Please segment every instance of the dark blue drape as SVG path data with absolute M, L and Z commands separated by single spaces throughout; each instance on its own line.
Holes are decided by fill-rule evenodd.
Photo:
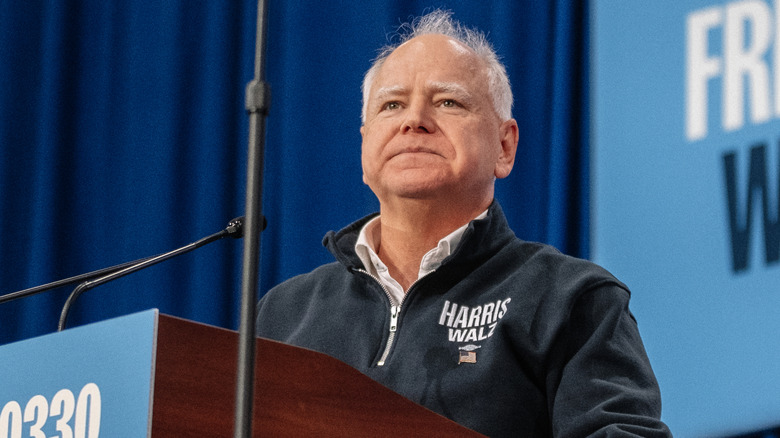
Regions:
M 255 0 L 229 1 L 0 1 L 0 272 L 1 294 L 177 248 L 223 228 L 230 219 L 244 213 L 247 130 L 243 89 L 252 76 L 256 4 Z M 587 66 L 587 6 L 585 2 L 496 0 L 492 2 L 339 0 L 329 2 L 269 1 L 267 79 L 273 91 L 267 130 L 263 210 L 270 224 L 262 236 L 260 294 L 284 279 L 331 260 L 319 242 L 326 231 L 337 228 L 378 209 L 372 193 L 362 184 L 360 165 L 360 83 L 371 59 L 400 23 L 433 7 L 450 8 L 463 23 L 486 30 L 506 63 L 516 98 L 515 114 L 522 136 L 514 174 L 498 183 L 497 195 L 518 235 L 526 239 L 550 242 L 570 254 L 588 256 Z M 74 326 L 157 306 L 165 313 L 230 328 L 237 327 L 242 241 L 225 240 L 85 293 L 75 305 L 69 321 Z M 62 303 L 72 287 L 0 305 L 0 344 L 54 331 Z

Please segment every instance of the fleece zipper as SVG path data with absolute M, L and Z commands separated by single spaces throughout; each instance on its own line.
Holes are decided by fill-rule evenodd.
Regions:
M 383 367 L 388 356 L 394 341 L 395 336 L 397 329 L 398 320 L 398 316 L 400 312 L 400 305 L 391 305 L 391 315 L 389 333 L 385 349 L 380 359 L 377 363 L 377 367 Z
M 410 287 L 405 294 L 401 302 L 397 303 L 385 286 L 378 278 L 367 271 L 363 269 L 357 269 L 357 271 L 367 275 L 379 284 L 388 299 L 390 303 L 390 321 L 388 337 L 384 350 L 379 360 L 376 365 L 380 367 L 384 366 L 394 343 L 395 338 L 398 327 L 398 323 L 403 304 L 406 300 L 406 298 L 420 280 L 434 272 L 433 270 L 423 277 L 417 279 Z
M 396 330 L 397 332 L 398 316 L 400 312 L 401 303 L 396 303 L 394 299 L 385 286 L 376 276 L 363 269 L 358 269 L 355 271 L 365 274 L 374 280 L 382 289 L 390 304 L 390 317 L 391 315 L 389 333 L 385 348 L 380 359 L 377 363 L 377 366 L 383 366 L 394 341 Z

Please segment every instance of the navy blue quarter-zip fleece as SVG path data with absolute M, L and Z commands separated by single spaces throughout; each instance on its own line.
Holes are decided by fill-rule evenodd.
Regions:
M 660 420 L 660 392 L 629 306 L 629 289 L 605 270 L 588 261 L 565 256 L 550 246 L 522 241 L 510 230 L 499 204 L 494 201 L 485 219 L 472 221 L 458 246 L 437 270 L 417 281 L 409 290 L 399 310 L 393 308 L 381 284 L 365 271 L 354 249 L 360 228 L 372 217 L 366 217 L 336 233 L 328 233 L 323 242 L 338 261 L 286 281 L 268 292 L 258 303 L 257 335 L 322 352 L 341 360 L 402 395 L 465 426 L 492 437 L 670 436 L 668 429 Z M 378 364 L 387 348 L 386 361 Z

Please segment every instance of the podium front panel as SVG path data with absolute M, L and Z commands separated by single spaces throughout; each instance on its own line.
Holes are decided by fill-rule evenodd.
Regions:
M 150 393 L 152 386 L 155 345 L 158 312 L 154 309 L 135 314 L 74 328 L 68 330 L 10 344 L 0 347 L 0 438 L 20 436 L 78 436 L 88 437 L 107 436 L 148 436 L 150 428 Z

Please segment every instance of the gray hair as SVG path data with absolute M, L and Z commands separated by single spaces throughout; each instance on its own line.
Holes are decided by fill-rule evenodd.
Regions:
M 408 23 L 402 24 L 399 29 L 399 42 L 383 47 L 365 75 L 362 86 L 363 103 L 362 107 L 361 120 L 365 124 L 369 95 L 373 81 L 387 58 L 397 47 L 416 37 L 428 34 L 439 34 L 447 36 L 463 44 L 473 50 L 477 56 L 487 64 L 488 85 L 495 111 L 502 121 L 510 120 L 511 116 L 513 97 L 508 77 L 504 66 L 483 32 L 465 27 L 452 18 L 452 12 L 437 9 Z

